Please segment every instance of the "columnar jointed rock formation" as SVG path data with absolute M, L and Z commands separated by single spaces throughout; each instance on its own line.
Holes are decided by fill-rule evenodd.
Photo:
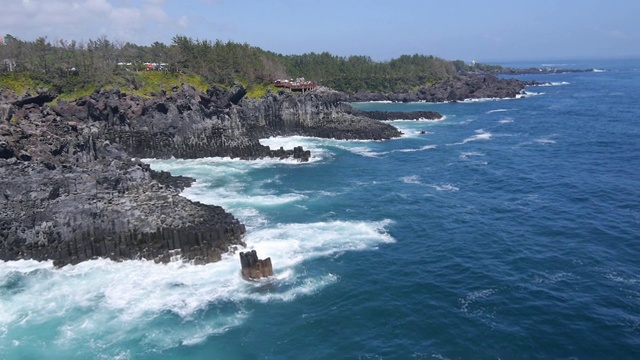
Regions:
M 193 181 L 153 171 L 146 164 L 130 158 L 150 158 L 227 156 L 251 159 L 270 156 L 295 158 L 307 162 L 311 153 L 301 148 L 273 150 L 258 143 L 261 136 L 299 134 L 343 138 L 389 138 L 400 134 L 395 128 L 375 121 L 340 112 L 340 97 L 330 92 L 316 92 L 300 96 L 283 93 L 270 95 L 263 101 L 243 99 L 245 91 L 240 85 L 228 90 L 217 88 L 201 93 L 188 86 L 181 86 L 169 94 L 163 93 L 147 99 L 114 90 L 98 92 L 72 102 L 61 101 L 51 106 L 44 104 L 55 97 L 44 91 L 20 97 L 7 92 L 0 93 L 0 225 L 0 260 L 32 258 L 40 260 L 53 259 L 59 266 L 97 257 L 120 259 L 146 258 L 165 262 L 175 255 L 198 262 L 214 262 L 223 253 L 243 244 L 244 225 L 220 207 L 195 203 L 179 196 L 179 192 Z
M 0 260 L 12 260 L 26 258 L 53 259 L 58 266 L 104 256 L 116 260 L 142 258 L 165 262 L 175 255 L 197 262 L 212 262 L 235 245 L 244 245 L 242 239 L 245 229 L 239 221 L 219 207 L 194 203 L 178 195 L 179 191 L 193 180 L 151 171 L 148 165 L 125 158 L 120 146 L 104 141 L 97 141 L 79 124 L 76 132 L 65 122 L 55 118 L 46 126 L 34 111 L 28 124 L 11 127 L 1 123 L 0 132 L 7 151 L 18 156 L 0 159 L 1 180 L 0 199 Z
M 254 280 L 271 276 L 274 274 L 270 257 L 263 259 L 259 259 L 255 250 L 247 252 L 240 252 L 241 272 L 244 279 L 249 280 Z
M 307 162 L 311 153 L 301 148 L 273 150 L 260 144 L 259 138 L 280 135 L 301 135 L 341 139 L 388 139 L 402 135 L 397 129 L 353 110 L 345 101 L 376 99 L 357 94 L 352 96 L 321 87 L 302 95 L 283 91 L 269 93 L 261 99 L 247 99 L 245 89 L 240 84 L 229 89 L 213 88 L 204 93 L 184 84 L 168 93 L 156 94 L 150 99 L 132 95 L 116 90 L 100 91 L 72 102 L 61 101 L 51 106 L 45 104 L 56 97 L 46 91 L 20 97 L 8 92 L 0 93 L 0 260 L 32 258 L 40 260 L 53 259 L 59 266 L 97 257 L 120 259 L 142 258 L 166 261 L 177 254 L 197 262 L 210 262 L 219 259 L 221 253 L 243 244 L 244 225 L 220 207 L 192 202 L 178 195 L 192 180 L 153 171 L 146 164 L 131 158 L 190 158 L 226 156 L 250 159 L 265 157 L 291 157 Z M 421 90 L 417 100 L 456 100 L 469 97 L 512 97 L 524 87 L 522 83 L 486 76 Z M 391 100 L 403 101 L 415 99 L 401 94 Z M 374 114 L 382 119 L 404 114 Z M 417 116 L 438 118 L 439 114 L 424 113 Z
M 366 117 L 364 113 L 352 114 L 350 105 L 344 102 L 349 98 L 346 94 L 322 87 L 318 87 L 302 96 L 283 91 L 276 93 L 268 93 L 263 99 L 244 99 L 239 103 L 241 112 L 239 114 L 248 130 L 257 137 L 264 137 L 282 135 L 302 135 L 345 140 L 366 139 L 380 140 L 395 138 L 401 135 L 400 130 L 390 125 Z
M 360 91 L 350 95 L 347 101 L 382 101 L 405 102 L 442 102 L 447 101 L 452 102 L 470 99 L 493 98 L 514 98 L 522 94 L 527 83 L 516 79 L 507 79 L 499 78 L 492 74 L 484 74 L 471 76 L 463 75 L 453 79 L 441 81 L 430 86 L 422 86 L 415 90 L 387 94 L 381 93 L 371 93 L 364 91 Z

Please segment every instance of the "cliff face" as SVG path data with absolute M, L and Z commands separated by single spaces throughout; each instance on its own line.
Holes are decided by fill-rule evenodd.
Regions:
M 283 91 L 277 94 L 271 93 L 261 99 L 244 99 L 240 102 L 241 108 L 240 116 L 247 127 L 258 137 L 262 137 L 278 135 L 302 135 L 326 138 L 345 139 L 372 139 L 377 140 L 394 138 L 402 135 L 397 129 L 390 125 L 373 120 L 361 113 L 357 115 L 352 114 L 350 105 L 344 103 L 348 98 L 345 94 L 325 88 L 319 88 L 302 96 Z
M 120 259 L 142 258 L 165 262 L 175 255 L 198 262 L 217 261 L 221 254 L 243 244 L 244 225 L 220 207 L 194 203 L 178 195 L 192 180 L 152 171 L 147 165 L 131 158 L 192 158 L 216 156 L 255 158 L 268 156 L 293 157 L 305 162 L 311 154 L 301 148 L 272 150 L 258 142 L 261 136 L 298 134 L 342 138 L 387 138 L 400 135 L 397 130 L 388 125 L 341 112 L 340 93 L 327 91 L 302 96 L 285 93 L 268 95 L 264 100 L 244 100 L 245 91 L 240 85 L 228 90 L 217 88 L 201 93 L 190 87 L 184 86 L 168 94 L 159 94 L 151 99 L 128 95 L 117 90 L 104 91 L 72 102 L 61 102 L 52 106 L 44 105 L 53 98 L 45 92 L 20 98 L 5 92 L 0 99 L 0 208 L 0 260 L 10 260 L 26 258 L 53 259 L 59 266 L 97 257 Z
M 10 121 L 0 118 L 0 171 L 1 186 L 0 191 L 0 259 L 11 260 L 24 258 L 53 259 L 59 265 L 78 262 L 96 257 L 119 259 L 144 258 L 167 262 L 174 254 L 198 262 L 213 262 L 236 245 L 243 245 L 244 226 L 220 207 L 194 203 L 178 195 L 181 188 L 191 183 L 189 179 L 174 178 L 167 174 L 151 171 L 147 165 L 131 159 L 124 146 L 113 142 L 107 137 L 113 132 L 115 117 L 104 119 L 105 114 L 119 114 L 114 106 L 105 105 L 116 93 L 109 93 L 94 97 L 99 99 L 83 99 L 73 105 L 63 104 L 49 108 L 35 103 L 19 106 L 17 101 L 10 102 L 6 115 L 10 115 Z
M 503 79 L 491 74 L 485 74 L 483 75 L 463 75 L 458 78 L 435 84 L 432 86 L 423 86 L 415 91 L 400 93 L 383 94 L 379 93 L 357 92 L 349 96 L 348 101 L 382 101 L 405 102 L 416 102 L 420 101 L 429 102 L 460 101 L 469 99 L 492 98 L 513 98 L 522 93 L 527 83 L 514 79 Z
M 372 94 L 349 95 L 324 88 L 318 88 L 305 94 L 294 94 L 289 92 L 269 93 L 262 99 L 247 99 L 245 89 L 238 85 L 230 89 L 213 88 L 202 94 L 190 86 L 175 87 L 171 93 L 158 94 L 150 99 L 126 94 L 117 90 L 104 91 L 70 102 L 61 101 L 53 106 L 45 105 L 54 98 L 46 91 L 21 97 L 4 92 L 0 97 L 0 260 L 32 258 L 40 260 L 53 259 L 59 266 L 97 257 L 120 259 L 142 258 L 168 262 L 174 254 L 199 262 L 217 261 L 221 254 L 243 244 L 244 225 L 221 208 L 192 202 L 178 195 L 192 180 L 152 171 L 147 165 L 131 158 L 192 158 L 226 156 L 253 159 L 267 156 L 293 157 L 305 162 L 311 154 L 301 148 L 273 150 L 259 143 L 259 138 L 277 135 L 301 135 L 341 139 L 387 139 L 400 136 L 400 132 L 390 125 L 370 119 L 365 113 L 355 111 L 344 101 L 377 100 Z M 506 82 L 491 76 L 428 90 L 436 95 L 417 99 L 440 101 L 470 95 L 488 97 L 510 97 L 525 86 L 518 82 Z M 383 99 L 405 101 L 408 97 L 398 94 Z M 440 114 L 420 113 L 420 117 L 438 118 Z M 378 120 L 392 115 L 386 113 L 374 115 Z

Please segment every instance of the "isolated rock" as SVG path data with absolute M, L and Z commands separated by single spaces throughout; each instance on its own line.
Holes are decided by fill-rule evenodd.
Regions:
M 263 259 L 259 259 L 255 250 L 247 252 L 240 252 L 241 272 L 244 279 L 249 280 L 254 280 L 271 276 L 273 275 L 273 270 L 271 260 L 270 258 Z

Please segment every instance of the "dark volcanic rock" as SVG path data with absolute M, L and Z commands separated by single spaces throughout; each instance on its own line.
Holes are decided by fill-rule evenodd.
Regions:
M 502 79 L 492 74 L 485 74 L 481 75 L 462 75 L 457 78 L 437 83 L 431 86 L 422 86 L 416 91 L 400 93 L 381 94 L 377 93 L 358 92 L 350 95 L 347 101 L 354 102 L 385 101 L 400 102 L 443 102 L 447 101 L 452 102 L 470 99 L 491 98 L 514 98 L 523 92 L 524 88 L 528 83 L 515 79 Z
M 361 114 L 355 115 L 350 113 L 352 107 L 344 101 L 349 98 L 343 93 L 320 87 L 303 95 L 281 92 L 277 94 L 270 93 L 262 99 L 244 99 L 240 103 L 242 111 L 241 115 L 251 132 L 257 137 L 265 137 L 283 135 L 301 135 L 339 139 L 369 139 L 380 140 L 398 137 L 402 134 L 393 126 L 374 120 Z
M 271 276 L 274 274 L 273 271 L 271 260 L 270 258 L 263 259 L 259 259 L 255 250 L 247 252 L 240 252 L 241 272 L 244 279 L 249 280 L 254 280 Z
M 304 135 L 350 139 L 386 139 L 401 135 L 397 129 L 369 118 L 347 113 L 343 94 L 327 90 L 312 91 L 303 95 L 287 93 L 270 94 L 261 100 L 245 100 L 246 90 L 239 85 L 227 90 L 215 87 L 203 94 L 186 85 L 169 94 L 159 94 L 150 100 L 113 90 L 99 92 L 72 102 L 60 101 L 54 106 L 44 105 L 52 96 L 43 91 L 36 96 L 17 97 L 7 92 L 0 94 L 0 209 L 0 260 L 33 259 L 53 259 L 58 266 L 99 257 L 121 260 L 142 258 L 165 262 L 176 256 L 199 263 L 215 261 L 224 253 L 243 245 L 244 225 L 220 207 L 195 203 L 179 196 L 179 191 L 190 185 L 193 179 L 153 171 L 146 164 L 131 158 L 192 158 L 214 156 L 226 156 L 253 159 L 261 157 L 291 157 L 306 162 L 312 154 L 301 147 L 273 150 L 259 143 L 259 137 L 277 135 Z
M 357 112 L 347 102 L 380 100 L 403 101 L 456 101 L 469 98 L 490 97 L 514 97 L 524 88 L 524 83 L 488 75 L 480 77 L 464 77 L 406 94 L 369 94 L 361 92 L 349 95 L 320 87 L 301 95 L 288 92 L 269 93 L 261 99 L 246 99 L 246 90 L 239 83 L 228 89 L 215 87 L 203 93 L 188 85 L 173 88 L 171 93 L 161 93 L 150 99 L 127 94 L 118 90 L 100 91 L 72 102 L 59 101 L 56 105 L 48 106 L 54 95 L 42 89 L 35 95 L 16 96 L 8 92 L 0 93 L 0 250 L 0 260 L 30 259 L 53 259 L 58 266 L 99 257 L 118 260 L 142 258 L 165 262 L 176 256 L 199 263 L 216 261 L 222 254 L 243 245 L 244 226 L 221 207 L 196 203 L 179 196 L 179 192 L 192 183 L 193 179 L 153 171 L 146 164 L 131 158 L 193 158 L 223 156 L 251 159 L 263 157 L 293 158 L 306 162 L 312 154 L 301 147 L 272 149 L 259 143 L 260 138 L 281 135 L 301 135 L 340 139 L 389 139 L 402 135 L 396 128 L 374 119 L 421 118 L 440 118 L 438 113 L 405 113 Z M 259 264 L 260 269 L 247 273 L 249 278 L 273 274 L 269 259 L 258 260 L 255 252 L 243 257 L 251 266 Z
M 364 111 L 356 109 L 352 109 L 348 111 L 355 115 L 365 116 L 372 119 L 379 120 L 437 120 L 443 117 L 440 113 L 433 111 L 424 111 L 402 112 L 380 111 Z
M 141 258 L 165 261 L 176 255 L 197 262 L 213 262 L 236 245 L 243 245 L 242 239 L 245 229 L 239 221 L 219 207 L 194 203 L 180 196 L 177 191 L 190 181 L 178 178 L 168 185 L 169 175 L 151 171 L 147 165 L 134 160 L 115 158 L 121 152 L 106 141 L 101 144 L 92 122 L 73 124 L 58 118 L 49 119 L 47 110 L 42 110 L 43 117 L 38 119 L 34 108 L 29 112 L 32 120 L 18 119 L 19 126 L 12 126 L 2 131 L 2 140 L 18 151 L 18 156 L 8 159 L 0 159 L 2 182 L 0 201 L 0 260 L 32 258 L 40 260 L 53 259 L 58 266 L 99 257 L 106 257 L 116 260 Z

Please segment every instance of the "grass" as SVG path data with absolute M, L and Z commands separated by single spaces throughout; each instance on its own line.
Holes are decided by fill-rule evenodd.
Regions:
M 115 74 L 98 82 L 107 85 L 99 86 L 94 82 L 82 84 L 78 83 L 74 86 L 67 86 L 67 90 L 56 97 L 50 104 L 56 104 L 61 100 L 70 101 L 90 95 L 97 90 L 107 90 L 117 88 L 126 93 L 146 98 L 150 98 L 163 91 L 171 93 L 173 88 L 181 86 L 185 84 L 193 86 L 200 92 L 205 92 L 210 87 L 203 77 L 197 75 L 160 71 L 140 71 Z M 23 95 L 28 92 L 35 94 L 38 88 L 53 88 L 53 84 L 47 84 L 37 81 L 28 73 L 14 72 L 0 75 L 0 90 L 7 90 L 19 95 Z M 253 87 L 255 96 L 259 97 L 266 93 L 266 85 Z
M 251 99 L 255 99 L 260 98 L 266 95 L 268 90 L 270 90 L 275 93 L 279 92 L 279 88 L 275 87 L 272 83 L 262 83 L 250 85 L 246 83 L 242 82 L 241 83 L 247 90 L 246 98 Z
M 209 86 L 202 77 L 195 75 L 161 71 L 142 71 L 134 74 L 133 78 L 128 81 L 134 81 L 134 84 L 129 84 L 129 89 L 124 90 L 143 97 L 150 97 L 154 93 L 159 93 L 163 91 L 170 92 L 173 87 L 180 86 L 186 84 L 194 86 L 198 91 L 205 92 Z
M 22 95 L 27 93 L 27 92 L 35 94 L 38 88 L 50 88 L 51 85 L 35 81 L 28 73 L 24 73 L 12 72 L 13 73 L 0 74 L 0 89 L 6 89 L 18 95 Z
M 68 92 L 58 95 L 50 104 L 57 104 L 59 100 L 71 101 L 87 96 L 91 95 L 96 89 L 95 87 L 91 86 L 87 86 L 72 92 Z

